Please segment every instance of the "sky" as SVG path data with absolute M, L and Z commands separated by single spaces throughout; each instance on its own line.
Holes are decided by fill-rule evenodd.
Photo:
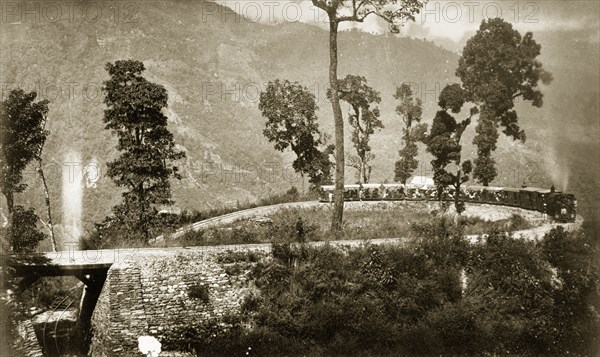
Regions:
M 509 0 L 489 1 L 466 1 L 429 1 L 413 22 L 408 22 L 404 25 L 400 36 L 423 38 L 435 42 L 451 51 L 459 51 L 469 37 L 473 35 L 483 18 L 502 17 L 520 31 L 546 32 L 561 31 L 575 31 L 589 33 L 582 38 L 577 39 L 596 45 L 600 42 L 600 0 L 548 1 L 513 1 Z M 327 15 L 319 9 L 313 6 L 311 0 L 286 0 L 282 1 L 264 0 L 218 0 L 214 2 L 227 6 L 252 21 L 264 23 L 301 22 L 327 28 Z M 355 28 L 371 33 L 382 34 L 387 33 L 387 26 L 375 15 L 371 15 L 362 23 L 342 23 L 340 30 Z

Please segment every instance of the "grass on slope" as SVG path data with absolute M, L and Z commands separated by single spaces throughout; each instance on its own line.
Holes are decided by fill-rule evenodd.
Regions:
M 167 239 L 163 242 L 157 243 L 162 246 L 202 246 L 282 242 L 288 242 L 300 239 L 307 241 L 353 240 L 365 240 L 383 238 L 392 238 L 413 237 L 417 235 L 421 227 L 431 222 L 436 214 L 428 211 L 424 205 L 400 205 L 396 206 L 374 205 L 362 210 L 346 210 L 342 232 L 334 237 L 329 230 L 330 224 L 330 208 L 325 205 L 321 207 L 283 209 L 269 217 L 271 221 L 266 223 L 252 220 L 240 221 L 218 227 L 197 231 L 191 231 L 175 239 Z M 495 221 L 490 221 L 475 217 L 462 217 L 461 222 L 464 234 L 468 235 L 488 233 L 493 228 L 511 231 L 531 228 L 531 224 L 520 215 L 514 214 L 511 217 Z M 302 233 L 297 232 L 300 226 Z

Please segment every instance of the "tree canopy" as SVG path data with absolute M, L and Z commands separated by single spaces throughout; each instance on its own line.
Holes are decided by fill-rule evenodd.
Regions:
M 22 182 L 22 172 L 32 160 L 36 159 L 46 139 L 47 133 L 44 129 L 45 118 L 48 112 L 48 100 L 35 102 L 38 93 L 34 92 L 27 93 L 21 89 L 15 89 L 10 92 L 8 98 L 0 103 L 0 189 L 7 200 L 8 212 L 12 213 L 14 202 L 14 194 L 22 191 L 28 186 Z
M 318 147 L 325 145 L 326 137 L 319 130 L 316 113 L 318 109 L 314 94 L 297 82 L 275 80 L 268 83 L 267 88 L 260 94 L 259 109 L 267 120 L 263 133 L 268 140 L 273 143 L 276 150 L 283 151 L 289 148 L 297 155 L 292 165 L 295 171 L 303 175 L 308 175 L 310 183 L 314 186 L 330 183 L 332 166 L 329 156 L 333 153 L 333 146 L 329 146 L 322 150 Z
M 343 79 L 338 82 L 339 98 L 350 105 L 350 109 L 348 115 L 348 121 L 352 128 L 351 136 L 351 140 L 356 151 L 356 156 L 351 156 L 349 165 L 357 169 L 357 175 L 358 183 L 368 183 L 370 179 L 371 169 L 369 162 L 375 158 L 369 143 L 371 138 L 375 131 L 384 127 L 380 119 L 380 112 L 377 106 L 381 101 L 380 93 L 368 85 L 365 77 L 356 75 L 348 75 Z M 331 92 L 328 92 L 328 97 L 331 98 Z
M 506 21 L 500 18 L 483 20 L 477 33 L 466 42 L 456 73 L 461 80 L 466 94 L 466 100 L 477 104 L 484 115 L 480 116 L 476 136 L 473 143 L 479 148 L 474 175 L 479 181 L 486 185 L 496 177 L 495 163 L 491 156 L 498 138 L 497 128 L 501 126 L 505 135 L 517 140 L 525 141 L 526 137 L 524 130 L 518 125 L 518 115 L 514 108 L 516 99 L 531 103 L 534 107 L 541 107 L 543 103 L 543 95 L 539 87 L 539 82 L 547 84 L 552 80 L 551 74 L 544 69 L 541 62 L 535 58 L 540 55 L 541 47 L 533 38 L 533 34 L 529 31 L 523 36 Z
M 104 102 L 108 108 L 105 110 L 104 119 L 105 127 L 115 133 L 118 138 L 117 148 L 121 153 L 119 157 L 108 164 L 107 175 L 119 186 L 127 189 L 123 194 L 124 202 L 113 208 L 117 222 L 135 237 L 148 241 L 149 233 L 157 213 L 156 206 L 172 204 L 169 177 L 181 178 L 173 161 L 186 157 L 184 153 L 176 151 L 172 133 L 167 129 L 167 118 L 161 110 L 167 107 L 168 94 L 163 86 L 148 81 L 141 75 L 145 68 L 141 61 L 123 60 L 105 64 L 111 79 L 104 82 L 103 89 L 105 95 Z
M 396 113 L 402 120 L 404 124 L 403 133 L 404 147 L 399 150 L 400 159 L 395 163 L 394 180 L 405 184 L 407 180 L 418 167 L 418 162 L 416 158 L 418 151 L 417 143 L 425 139 L 427 130 L 427 124 L 421 123 L 422 109 L 422 103 L 420 98 L 413 98 L 413 93 L 409 84 L 404 83 L 397 87 L 394 98 L 400 102 L 396 109 Z

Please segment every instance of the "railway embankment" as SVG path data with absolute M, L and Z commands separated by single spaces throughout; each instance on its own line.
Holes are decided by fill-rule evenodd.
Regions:
M 475 217 L 492 222 L 509 219 L 514 215 L 520 216 L 531 224 L 532 228 L 513 232 L 513 235 L 533 239 L 542 235 L 559 224 L 569 230 L 576 229 L 581 226 L 583 220 L 579 215 L 574 223 L 555 223 L 539 212 L 515 207 L 486 204 L 477 204 L 467 203 L 463 215 L 467 217 Z M 156 238 L 155 243 L 160 243 L 167 239 L 175 239 L 191 231 L 198 231 L 228 225 L 240 221 L 245 221 L 261 217 L 267 217 L 279 211 L 289 209 L 301 209 L 322 210 L 324 215 L 328 215 L 332 209 L 331 204 L 314 201 L 298 202 L 286 203 L 249 209 L 197 222 L 181 228 L 175 232 L 166 236 L 160 236 Z M 411 201 L 351 201 L 345 203 L 345 211 L 371 211 L 375 214 L 380 211 L 405 207 L 432 213 L 440 210 L 439 204 L 435 202 Z M 447 210 L 447 214 L 454 214 L 454 209 L 451 205 Z M 401 238 L 399 237 L 381 237 L 385 238 Z M 472 235 L 468 238 L 474 237 L 478 235 Z
M 208 321 L 215 322 L 224 329 L 228 328 L 226 317 L 239 312 L 244 298 L 253 289 L 247 275 L 253 263 L 241 269 L 232 269 L 222 256 L 236 252 L 266 254 L 271 253 L 271 244 L 245 244 L 193 247 L 112 249 L 93 251 L 77 251 L 48 253 L 47 257 L 57 264 L 79 264 L 108 262 L 112 264 L 92 318 L 92 336 L 91 355 L 105 356 L 116 355 L 134 355 L 138 353 L 137 339 L 141 336 L 155 336 L 168 346 L 174 335 L 191 326 L 199 326 Z M 532 229 L 511 232 L 514 238 L 537 239 L 559 224 L 570 231 L 580 226 L 582 221 L 579 217 L 574 223 L 562 224 L 549 222 L 540 213 L 512 207 L 478 204 L 468 204 L 464 214 L 492 221 L 506 219 L 517 213 L 531 223 Z M 301 202 L 252 209 L 196 223 L 185 229 L 201 229 L 272 214 L 282 209 L 297 208 L 322 210 L 325 215 L 331 209 L 330 205 L 316 202 Z M 395 207 L 419 207 L 430 212 L 440 208 L 434 203 L 365 201 L 367 202 L 346 202 L 346 210 L 370 211 L 374 214 Z M 366 243 L 375 244 L 407 244 L 411 240 L 401 237 L 383 237 L 370 240 L 348 240 L 324 242 L 310 242 L 309 245 L 359 246 Z M 480 235 L 469 235 L 468 239 L 474 244 L 478 241 Z

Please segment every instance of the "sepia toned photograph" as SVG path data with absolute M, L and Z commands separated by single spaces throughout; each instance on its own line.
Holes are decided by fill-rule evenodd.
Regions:
M 600 356 L 600 0 L 0 0 L 0 357 L 144 356 L 148 357 L 247 356 Z

